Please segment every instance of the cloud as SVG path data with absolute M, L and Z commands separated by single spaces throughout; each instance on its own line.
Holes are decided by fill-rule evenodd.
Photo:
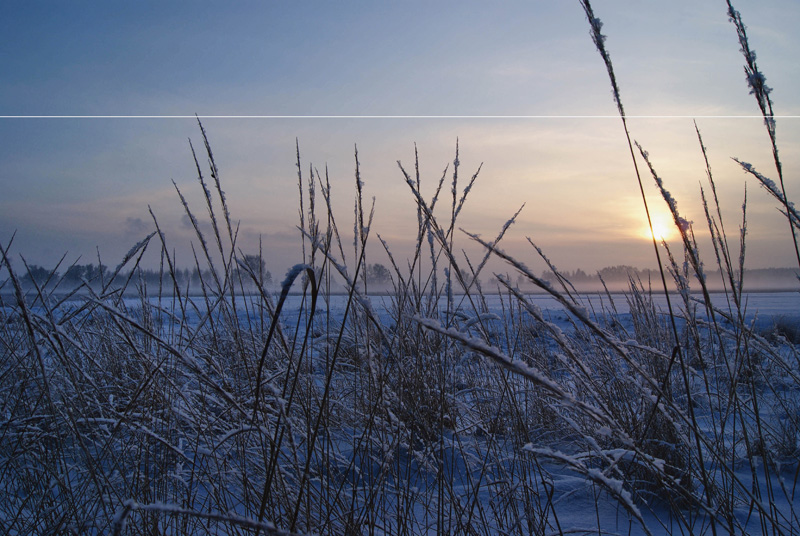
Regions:
M 127 217 L 125 222 L 125 232 L 128 234 L 142 234 L 147 232 L 150 230 L 150 226 L 142 218 L 136 217 L 137 218 Z
M 213 228 L 211 224 L 206 222 L 202 221 L 195 216 L 200 231 L 204 234 L 213 232 Z M 191 219 L 188 214 L 183 214 L 181 217 L 181 224 L 184 229 L 192 230 L 194 233 L 195 229 L 192 223 Z

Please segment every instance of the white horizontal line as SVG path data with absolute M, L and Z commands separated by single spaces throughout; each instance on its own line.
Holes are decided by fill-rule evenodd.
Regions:
M 483 120 L 548 119 L 618 119 L 620 115 L 197 115 L 48 115 L 0 115 L 0 119 L 198 119 L 297 119 L 301 120 L 338 119 L 406 119 L 429 120 Z M 627 115 L 625 119 L 763 119 L 762 115 Z M 800 115 L 774 115 L 774 119 L 798 119 Z

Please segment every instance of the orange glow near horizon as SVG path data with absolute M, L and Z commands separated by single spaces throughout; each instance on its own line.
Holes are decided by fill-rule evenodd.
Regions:
M 677 233 L 673 222 L 668 217 L 655 215 L 651 217 L 652 223 L 652 230 L 645 224 L 639 235 L 643 238 L 650 240 L 654 238 L 659 242 L 664 241 L 668 241 L 675 237 Z

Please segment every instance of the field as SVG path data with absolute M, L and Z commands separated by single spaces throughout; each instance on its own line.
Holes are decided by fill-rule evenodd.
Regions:
M 693 225 L 685 220 L 644 150 L 632 142 L 600 23 L 587 0 L 583 3 L 595 43 L 607 68 L 640 188 L 644 180 L 655 180 L 680 234 L 680 252 L 652 239 L 660 274 L 650 281 L 630 276 L 626 293 L 580 294 L 532 241 L 530 255 L 546 261 L 556 279 L 545 280 L 502 249 L 513 215 L 491 240 L 460 231 L 459 216 L 479 173 L 463 175 L 457 154 L 428 199 L 422 193 L 419 168 L 399 168 L 417 205 L 415 251 L 409 259 L 394 258 L 390 244 L 371 234 L 372 209 L 363 198 L 357 153 L 353 220 L 346 223 L 330 208 L 331 185 L 324 174 L 305 174 L 298 150 L 299 234 L 305 262 L 292 268 L 274 292 L 237 246 L 237 225 L 229 211 L 209 137 L 200 124 L 208 168 L 196 165 L 206 205 L 198 212 L 176 191 L 196 234 L 194 246 L 198 283 L 183 282 L 160 224 L 111 270 L 73 287 L 57 276 L 42 280 L 11 262 L 13 243 L 0 251 L 0 533 L 19 534 L 798 534 L 800 525 L 800 302 L 797 292 L 747 293 L 745 201 L 741 221 L 725 224 L 709 165 L 704 210 L 713 250 L 701 261 Z M 787 246 L 800 255 L 795 238 L 800 219 L 785 194 L 771 102 L 738 12 L 729 12 L 744 53 L 749 86 L 757 101 L 776 164 L 771 173 L 740 164 L 772 196 L 786 217 Z M 390 267 L 390 283 L 378 297 L 366 276 L 368 243 Z M 158 251 L 161 260 L 158 283 L 147 282 L 139 269 L 145 251 Z M 490 262 L 502 261 L 514 277 L 487 273 Z M 466 241 L 482 245 L 481 255 L 469 257 L 461 248 Z M 710 292 L 709 270 L 718 270 L 720 292 Z M 706 152 L 698 129 L 698 151 Z

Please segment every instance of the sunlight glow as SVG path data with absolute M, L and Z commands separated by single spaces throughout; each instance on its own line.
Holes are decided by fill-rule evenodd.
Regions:
M 665 217 L 654 216 L 652 219 L 652 234 L 650 228 L 645 225 L 639 235 L 648 240 L 652 240 L 654 236 L 657 241 L 668 241 L 674 237 L 677 234 L 673 222 Z

